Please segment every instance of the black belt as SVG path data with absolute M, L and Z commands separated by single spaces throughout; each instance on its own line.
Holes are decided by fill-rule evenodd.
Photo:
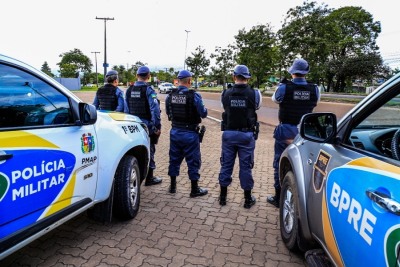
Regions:
M 172 127 L 175 128 L 183 129 L 187 130 L 196 131 L 196 128 L 199 126 L 196 124 L 186 124 L 188 125 L 184 124 L 180 124 L 172 123 Z
M 224 130 L 237 131 L 248 132 L 252 132 L 255 130 L 252 128 L 228 128 Z

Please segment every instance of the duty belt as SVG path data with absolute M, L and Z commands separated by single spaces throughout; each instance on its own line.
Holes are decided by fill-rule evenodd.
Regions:
M 199 124 L 188 124 L 176 123 L 172 123 L 172 127 L 175 128 L 183 129 L 187 130 L 196 131 L 196 129 L 198 125 Z
M 224 130 L 237 131 L 248 132 L 252 132 L 255 130 L 252 128 L 228 128 Z

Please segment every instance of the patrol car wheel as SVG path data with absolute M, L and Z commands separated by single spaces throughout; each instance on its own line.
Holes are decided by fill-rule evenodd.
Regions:
M 140 199 L 140 176 L 139 165 L 137 159 L 133 156 L 125 155 L 119 164 L 115 177 L 114 186 L 114 192 L 113 213 L 115 217 L 122 220 L 133 219 L 137 214 L 139 209 Z
M 298 239 L 299 223 L 297 209 L 298 211 L 298 195 L 293 172 L 288 170 L 283 180 L 281 188 L 280 207 L 280 230 L 282 239 L 288 249 L 292 251 L 296 251 L 299 249 L 298 244 Z

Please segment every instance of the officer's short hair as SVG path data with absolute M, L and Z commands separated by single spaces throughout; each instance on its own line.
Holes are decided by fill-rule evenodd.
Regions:
M 235 75 L 236 79 L 240 81 L 245 81 L 249 79 L 244 77 L 245 76 L 239 75 Z
M 184 77 L 186 78 L 177 79 L 182 83 L 188 83 L 191 78 L 192 77 Z
M 118 72 L 115 70 L 112 70 L 108 71 L 106 75 L 106 79 L 107 83 L 112 83 L 116 80 L 118 80 Z
M 112 83 L 116 80 L 118 80 L 118 75 L 111 75 L 113 76 L 109 76 L 106 78 L 107 82 L 108 83 Z

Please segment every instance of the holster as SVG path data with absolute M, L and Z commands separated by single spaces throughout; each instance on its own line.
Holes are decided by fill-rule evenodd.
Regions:
M 254 127 L 254 139 L 257 140 L 258 139 L 259 131 L 259 122 L 257 121 Z
M 157 144 L 158 142 L 158 140 L 159 138 L 161 136 L 154 133 L 149 135 L 150 139 L 150 143 L 153 144 Z

